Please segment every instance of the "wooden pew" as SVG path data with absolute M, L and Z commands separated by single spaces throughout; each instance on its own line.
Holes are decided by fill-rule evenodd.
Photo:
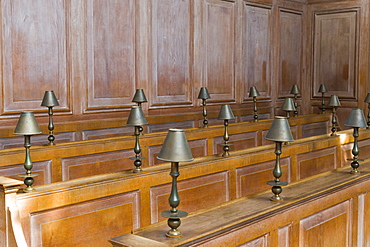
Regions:
M 179 229 L 183 235 L 179 238 L 169 238 L 164 235 L 170 228 L 163 222 L 136 230 L 131 234 L 126 234 L 109 240 L 114 247 L 143 246 L 252 246 L 295 246 L 300 247 L 307 246 L 324 247 L 333 246 L 337 247 L 344 246 L 370 246 L 370 223 L 367 219 L 370 212 L 370 196 L 368 190 L 370 183 L 370 159 L 362 164 L 362 174 L 352 175 L 348 167 L 342 168 L 292 183 L 284 188 L 285 200 L 280 202 L 273 202 L 269 200 L 271 192 L 265 192 L 245 197 L 195 213 L 183 218 Z
M 133 135 L 133 128 L 126 125 L 127 119 L 127 113 L 122 115 L 122 118 L 108 119 L 74 120 L 66 119 L 62 116 L 54 116 L 53 121 L 55 126 L 54 133 L 56 139 L 55 143 L 58 144 L 75 141 L 79 141 L 106 138 L 111 137 Z M 182 113 L 174 115 L 156 115 L 146 116 L 149 125 L 144 126 L 145 133 L 149 133 L 165 131 L 169 128 L 179 128 L 184 129 L 193 128 L 197 128 L 202 126 L 203 117 L 201 107 L 198 112 Z M 0 125 L 0 149 L 4 149 L 18 147 L 23 147 L 24 138 L 13 134 L 17 122 L 13 121 Z M 34 145 L 46 145 L 48 142 L 47 138 L 48 134 L 48 118 L 37 116 L 42 134 L 33 136 L 32 140 Z M 236 119 L 230 122 L 245 122 L 253 120 L 253 113 L 252 108 L 233 109 Z M 222 120 L 217 120 L 218 111 L 208 111 L 209 125 L 210 126 L 223 124 Z M 259 120 L 272 118 L 271 107 L 261 107 L 259 110 Z
M 34 163 L 33 172 L 41 174 L 35 180 L 35 185 L 39 185 L 63 181 L 101 174 L 133 169 L 133 160 L 129 158 L 134 156 L 134 136 L 122 136 L 115 137 L 74 142 L 64 143 L 53 146 L 31 146 L 31 158 Z M 264 145 L 271 142 L 263 139 L 271 125 L 272 119 L 255 122 L 249 122 L 233 123 L 229 125 L 230 142 L 232 143 L 231 150 L 239 150 Z M 224 125 L 216 125 L 205 128 L 198 128 L 186 129 L 186 134 L 194 157 L 200 157 L 209 155 L 222 153 L 222 148 L 224 129 Z M 296 117 L 290 119 L 291 128 L 295 139 L 321 134 L 327 133 L 329 128 L 330 115 L 324 114 L 320 115 L 316 114 Z M 23 147 L 3 150 L 0 150 L 0 176 L 5 176 L 17 179 L 19 175 L 25 172 L 23 166 L 25 154 L 25 149 Z M 168 131 L 145 134 L 140 137 L 140 143 L 142 150 L 142 156 L 146 157 L 143 161 L 143 168 L 145 169 L 151 166 L 162 164 L 156 157 L 159 152 Z
M 17 225 L 22 227 L 14 229 L 7 227 L 2 227 L 0 239 L 8 236 L 7 242 L 15 241 L 13 236 L 23 239 L 31 246 L 63 246 L 87 246 L 92 242 L 99 246 L 110 246 L 109 239 L 164 220 L 159 213 L 169 209 L 168 200 L 171 187 L 170 164 L 166 163 L 149 167 L 142 172 L 134 174 L 129 171 L 101 175 L 38 186 L 35 192 L 29 193 L 15 193 L 14 188 L 20 188 L 20 184 L 17 180 L 6 195 L 0 193 L 2 209 L 0 213 L 0 217 L 6 220 L 6 225 Z M 191 213 L 259 192 L 268 190 L 271 196 L 270 187 L 265 182 L 272 179 L 272 170 L 275 163 L 274 144 L 231 152 L 231 157 L 222 157 L 218 155 L 196 158 L 194 162 L 180 163 L 180 175 L 178 179 L 178 186 L 181 203 L 178 209 Z M 341 167 L 348 167 L 349 163 L 344 160 L 351 157 L 351 151 L 348 147 L 353 139 L 351 130 L 341 131 L 339 136 L 333 137 L 325 135 L 295 140 L 292 144 L 284 146 L 281 161 L 283 173 L 282 179 L 290 183 Z M 360 150 L 360 158 L 369 158 L 370 138 L 370 130 L 361 129 L 359 138 Z M 282 196 L 289 196 L 289 191 L 284 189 Z M 10 209 L 12 210 L 10 217 L 6 217 Z

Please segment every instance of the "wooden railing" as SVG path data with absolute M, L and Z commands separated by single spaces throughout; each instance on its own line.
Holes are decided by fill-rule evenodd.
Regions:
M 126 170 L 132 170 L 134 167 L 132 158 L 135 154 L 133 150 L 135 143 L 135 137 L 131 136 L 123 136 L 58 144 L 54 146 L 31 146 L 31 158 L 34 164 L 33 172 L 40 174 L 35 180 L 35 185 L 39 185 L 102 174 L 116 172 Z M 249 122 L 233 123 L 229 125 L 230 143 L 232 143 L 231 150 L 239 150 L 264 145 L 272 142 L 263 139 L 272 123 L 272 119 Z M 199 157 L 222 153 L 222 147 L 224 131 L 224 125 L 217 125 L 206 128 L 196 128 L 186 129 L 186 135 L 194 157 Z M 324 114 L 320 115 L 316 114 L 296 117 L 289 119 L 293 135 L 295 139 L 327 133 L 329 128 L 330 115 Z M 4 176 L 15 178 L 24 173 L 23 163 L 25 158 L 25 151 L 23 147 L 16 148 L 0 150 L 0 176 Z M 143 169 L 164 163 L 155 158 L 159 152 L 168 131 L 162 132 L 150 133 L 142 135 L 139 140 L 142 150 L 142 156 L 146 157 L 143 161 Z M 33 137 L 30 138 L 32 143 Z
M 166 163 L 146 168 L 143 172 L 134 174 L 130 171 L 119 172 L 72 180 L 40 186 L 36 186 L 36 191 L 31 193 L 15 193 L 13 188 L 20 188 L 20 183 L 14 183 L 6 196 L 0 194 L 2 208 L 0 214 L 8 226 L 12 224 L 20 225 L 22 231 L 17 232 L 9 227 L 2 227 L 0 233 L 9 243 L 15 235 L 26 241 L 29 246 L 85 246 L 93 243 L 97 246 L 110 246 L 108 239 L 166 220 L 159 213 L 169 209 L 168 199 L 171 188 L 170 164 Z M 272 179 L 272 171 L 275 163 L 274 144 L 235 151 L 231 151 L 230 157 L 222 157 L 215 155 L 197 158 L 192 162 L 180 163 L 180 175 L 178 179 L 178 186 L 181 202 L 178 209 L 191 213 L 259 192 L 268 190 L 267 194 L 271 195 L 270 187 L 265 182 Z M 351 143 L 353 139 L 351 130 L 339 132 L 339 136 L 331 137 L 327 134 L 295 140 L 292 144 L 283 146 L 281 161 L 283 173 L 282 180 L 292 183 L 322 173 L 341 167 L 350 167 L 345 158 L 351 158 Z M 361 129 L 359 139 L 360 153 L 359 158 L 365 159 L 370 158 L 370 130 Z M 6 211 L 15 206 L 13 213 L 17 218 L 8 219 Z M 286 198 L 290 197 L 289 187 L 283 190 L 282 196 Z M 362 171 L 367 172 L 367 168 Z

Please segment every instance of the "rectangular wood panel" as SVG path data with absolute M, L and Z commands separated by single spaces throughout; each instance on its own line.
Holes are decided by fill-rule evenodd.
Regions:
M 211 96 L 210 102 L 213 101 L 226 101 L 235 102 L 235 64 L 235 37 L 236 7 L 237 5 L 235 1 L 203 0 L 202 11 L 203 18 L 202 29 L 202 48 L 204 84 L 207 88 Z
M 152 54 L 152 71 L 151 98 L 150 96 L 151 107 L 166 105 L 190 105 L 192 102 L 191 71 L 191 58 L 192 36 L 191 29 L 192 25 L 191 14 L 191 0 L 185 0 L 181 1 L 173 0 L 152 0 L 152 36 L 151 44 Z
M 52 0 L 48 1 L 38 0 L 6 0 L 1 2 L 1 7 L 2 15 L 1 20 L 3 28 L 2 31 L 2 52 L 6 62 L 2 66 L 3 81 L 7 82 L 3 84 L 3 109 L 0 109 L 1 113 L 13 113 L 25 110 L 45 110 L 45 108 L 40 106 L 45 91 L 53 90 L 59 100 L 60 105 L 57 109 L 69 109 L 69 99 L 68 95 L 69 87 L 69 78 L 67 72 L 67 68 L 68 56 L 67 52 L 68 14 L 68 4 L 63 0 Z
M 289 12 L 285 10 L 280 10 L 280 45 L 279 68 L 279 97 L 283 97 L 288 96 L 293 85 L 296 84 L 302 89 L 302 73 L 303 69 L 302 64 L 303 42 L 302 17 L 302 13 L 298 12 Z
M 264 7 L 245 4 L 243 14 L 244 14 L 242 26 L 243 26 L 243 71 L 243 79 L 244 85 L 243 100 L 247 100 L 249 97 L 249 93 L 250 87 L 255 86 L 262 96 L 269 97 L 271 94 L 271 53 L 271 28 L 270 30 L 271 22 L 271 7 L 269 6 Z
M 136 5 L 134 0 L 89 0 L 87 3 L 87 16 L 86 20 L 87 36 L 87 62 L 88 88 L 87 92 L 88 103 L 87 110 L 92 109 L 119 108 L 132 105 L 131 101 L 135 91 L 135 16 Z
M 356 45 L 358 38 L 357 26 L 359 21 L 359 9 L 351 9 L 340 12 L 334 12 L 315 13 L 314 18 L 315 23 L 314 32 L 313 77 L 313 92 L 315 97 L 319 97 L 322 95 L 318 91 L 320 84 L 325 84 L 330 93 L 338 96 L 355 99 L 356 95 L 356 61 L 357 54 Z

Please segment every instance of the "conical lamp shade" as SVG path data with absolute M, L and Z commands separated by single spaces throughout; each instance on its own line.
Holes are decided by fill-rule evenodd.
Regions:
M 328 106 L 338 107 L 341 106 L 338 96 L 334 95 L 331 95 L 330 99 L 328 103 Z
M 157 157 L 160 160 L 172 162 L 186 162 L 191 161 L 194 159 L 191 152 L 190 148 L 188 144 L 184 130 L 180 129 L 169 129 L 169 130 L 163 145 Z
M 265 139 L 273 141 L 284 142 L 290 142 L 294 141 L 291 131 L 289 123 L 287 118 L 285 117 L 276 116 L 265 138 Z
M 296 95 L 296 94 L 300 94 L 300 90 L 298 86 L 299 85 L 294 84 L 296 85 L 293 85 L 290 93 Z
M 132 100 L 132 102 L 139 103 L 147 102 L 147 100 L 145 95 L 143 89 L 137 89 L 134 96 Z
M 255 97 L 260 96 L 260 94 L 256 87 L 250 87 L 249 97 Z
M 127 121 L 127 125 L 132 126 L 140 126 L 147 125 L 148 123 L 143 112 L 141 107 L 137 106 L 133 106 L 131 109 L 130 114 Z
M 364 101 L 364 102 L 369 103 L 370 103 L 370 93 L 368 93 Z
M 281 109 L 285 111 L 294 111 L 296 110 L 294 104 L 294 102 L 292 98 L 286 98 L 284 101 L 284 102 Z
M 363 127 L 367 127 L 367 125 L 364 114 L 362 109 L 358 108 L 353 108 L 351 111 L 349 116 L 345 124 L 343 125 L 351 127 L 357 127 L 361 128 Z
M 57 99 L 53 91 L 45 91 L 45 93 L 42 101 L 41 106 L 51 107 L 55 106 L 59 106 L 58 100 Z
M 34 116 L 34 113 L 32 112 L 22 112 L 15 129 L 14 134 L 19 135 L 31 135 L 40 134 L 41 132 L 38 124 Z
M 318 91 L 320 93 L 324 93 L 328 92 L 328 91 L 325 84 L 321 84 Z
M 199 93 L 198 98 L 199 99 L 207 99 L 211 98 L 206 87 L 202 87 Z
M 219 113 L 218 118 L 220 120 L 228 120 L 235 119 L 235 117 L 232 111 L 230 106 L 228 105 L 222 105 Z

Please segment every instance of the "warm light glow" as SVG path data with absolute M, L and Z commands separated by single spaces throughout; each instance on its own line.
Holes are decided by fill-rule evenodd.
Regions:
M 346 136 L 348 135 L 344 134 L 339 134 L 340 142 L 340 144 L 344 144 L 346 140 Z

